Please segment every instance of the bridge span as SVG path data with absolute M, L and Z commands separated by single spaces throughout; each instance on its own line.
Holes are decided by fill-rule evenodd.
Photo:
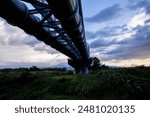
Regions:
M 88 45 L 86 41 L 84 25 L 83 18 L 81 0 L 1 0 L 0 3 L 0 17 L 4 18 L 7 22 L 13 25 L 17 26 L 22 29 L 27 33 L 34 36 L 39 40 L 44 42 L 47 46 L 48 45 L 69 57 L 68 62 L 68 64 L 75 68 L 76 73 L 80 74 L 84 73 L 88 73 L 88 69 L 92 61 L 91 57 L 90 59 L 90 54 Z

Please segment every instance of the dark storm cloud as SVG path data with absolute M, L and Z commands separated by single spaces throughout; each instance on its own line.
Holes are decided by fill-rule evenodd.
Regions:
M 108 7 L 102 10 L 98 13 L 95 15 L 94 16 L 85 18 L 85 21 L 90 22 L 94 22 L 99 23 L 111 20 L 118 17 L 119 15 L 120 17 L 120 11 L 121 13 L 122 9 L 119 4 L 115 4 L 115 5 Z
M 140 59 L 144 58 L 142 59 L 150 58 L 150 32 L 149 34 L 150 30 L 150 26 L 139 26 L 134 29 L 135 31 L 136 29 L 136 34 L 135 34 L 128 39 L 125 40 L 121 42 L 118 42 L 118 46 L 119 45 L 117 48 L 105 53 L 107 56 L 107 57 L 103 59 L 108 60 L 115 59 L 119 60 L 130 59 Z

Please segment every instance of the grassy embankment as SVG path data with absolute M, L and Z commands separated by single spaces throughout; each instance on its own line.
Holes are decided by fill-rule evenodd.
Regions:
M 60 71 L 59 70 L 55 71 L 44 70 L 36 71 L 24 70 L 26 69 L 20 70 L 0 70 L 0 99 L 25 99 L 25 100 L 29 99 L 33 100 L 34 99 L 67 99 L 65 100 L 72 99 L 150 99 L 150 67 L 137 67 L 133 68 L 125 68 L 113 69 L 101 70 L 94 73 L 92 73 L 88 75 L 71 75 L 71 73 L 64 70 Z

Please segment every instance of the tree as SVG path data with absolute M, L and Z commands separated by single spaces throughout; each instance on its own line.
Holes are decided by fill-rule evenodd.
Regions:
M 100 61 L 97 57 L 93 57 L 92 59 L 92 63 L 90 68 L 92 71 L 96 71 L 99 70 L 99 69 L 101 65 Z
M 90 67 L 90 71 L 96 71 L 104 69 L 109 69 L 109 67 L 104 64 L 101 64 L 100 60 L 96 57 L 93 57 L 92 59 L 92 63 Z

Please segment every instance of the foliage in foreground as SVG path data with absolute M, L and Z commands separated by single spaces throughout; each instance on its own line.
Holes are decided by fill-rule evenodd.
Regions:
M 24 69 L 20 71 L 16 70 L 1 70 L 0 73 L 0 99 L 56 99 L 150 99 L 150 67 L 137 67 L 133 68 L 128 68 L 108 69 L 100 70 L 94 73 L 87 75 L 72 75 L 72 73 L 65 70 L 59 71 L 58 69 L 57 71 L 53 70 L 51 71 L 47 69 L 39 70 L 30 70 Z

